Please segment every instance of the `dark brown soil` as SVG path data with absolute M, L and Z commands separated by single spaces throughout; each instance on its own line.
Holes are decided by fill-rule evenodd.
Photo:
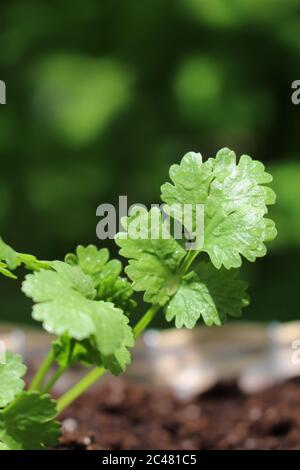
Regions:
M 149 389 L 140 385 L 131 385 L 117 379 L 108 383 L 99 390 L 95 390 L 78 399 L 63 415 L 63 435 L 60 448 L 90 450 L 96 449 L 117 450 L 148 449 L 163 450 L 190 449 L 300 449 L 300 380 L 294 380 L 274 387 L 259 394 L 248 396 L 243 394 L 233 385 L 219 385 L 208 392 L 190 401 L 182 402 L 175 398 L 169 390 Z

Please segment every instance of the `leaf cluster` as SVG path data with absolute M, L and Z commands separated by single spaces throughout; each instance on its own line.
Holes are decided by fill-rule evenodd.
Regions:
M 78 246 L 75 252 L 67 255 L 64 261 L 40 261 L 34 256 L 17 252 L 0 239 L 0 274 L 15 279 L 14 271 L 21 265 L 31 272 L 25 276 L 21 289 L 33 302 L 32 317 L 43 325 L 44 329 L 57 337 L 52 346 L 51 356 L 56 364 L 58 377 L 71 364 L 102 367 L 114 374 L 122 373 L 130 363 L 130 350 L 134 345 L 135 331 L 130 323 L 131 313 L 136 306 L 134 292 L 142 292 L 144 300 L 157 310 L 162 307 L 167 322 L 174 321 L 177 328 L 193 328 L 201 317 L 206 326 L 221 325 L 229 316 L 238 317 L 249 302 L 246 283 L 237 277 L 243 258 L 252 262 L 266 253 L 266 243 L 276 237 L 276 229 L 272 220 L 267 217 L 269 205 L 275 203 L 275 193 L 268 185 L 272 179 L 261 163 L 244 154 L 238 161 L 234 152 L 226 148 L 219 151 L 215 157 L 203 162 L 200 154 L 191 152 L 185 155 L 180 164 L 170 167 L 170 181 L 161 186 L 161 199 L 164 204 L 163 213 L 157 206 L 148 210 L 137 208 L 123 220 L 124 231 L 118 233 L 115 240 L 120 250 L 120 255 L 129 260 L 123 275 L 120 260 L 111 259 L 107 249 L 94 246 Z M 25 391 L 23 377 L 26 370 L 20 356 L 7 352 L 5 364 L 0 364 L 0 449 L 39 449 L 56 443 L 60 427 L 54 419 L 57 413 L 56 404 L 42 389 Z M 203 233 L 202 242 L 191 249 L 190 242 L 199 228 Z M 186 205 L 192 208 L 187 220 L 183 216 Z M 199 206 L 203 209 L 203 217 L 199 219 Z M 196 223 L 202 221 L 200 228 Z

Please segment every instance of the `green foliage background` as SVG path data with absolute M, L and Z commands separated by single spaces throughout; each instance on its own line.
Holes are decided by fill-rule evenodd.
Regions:
M 243 274 L 249 279 L 252 304 L 244 312 L 246 320 L 285 320 L 298 318 L 298 295 L 300 251 L 300 181 L 299 142 L 300 107 L 291 104 L 291 82 L 300 78 L 300 6 L 297 0 L 79 0 L 69 1 L 11 0 L 1 2 L 0 57 L 0 78 L 7 83 L 7 105 L 0 107 L 0 234 L 20 251 L 32 252 L 42 259 L 61 257 L 80 243 L 100 243 L 96 236 L 96 207 L 103 202 L 117 203 L 117 195 L 128 194 L 130 202 L 157 203 L 160 184 L 166 181 L 169 164 L 177 162 L 189 150 L 199 151 L 206 157 L 213 156 L 219 148 L 226 146 L 264 161 L 274 178 L 273 186 L 278 196 L 277 206 L 271 209 L 271 216 L 277 222 L 279 237 L 270 247 L 269 256 L 254 265 L 247 263 Z M 1 280 L 1 318 L 10 321 L 28 321 L 29 304 L 11 280 Z M 103 244 L 116 252 L 112 241 Z

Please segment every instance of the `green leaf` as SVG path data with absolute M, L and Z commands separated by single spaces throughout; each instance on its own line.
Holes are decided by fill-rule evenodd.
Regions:
M 76 250 L 76 254 L 67 254 L 65 261 L 72 265 L 79 265 L 84 272 L 92 277 L 96 291 L 96 299 L 112 302 L 127 313 L 129 313 L 135 308 L 136 303 L 132 298 L 133 290 L 129 281 L 120 275 L 122 271 L 122 263 L 118 260 L 109 260 L 109 252 L 106 248 L 98 249 L 93 244 L 86 247 L 79 245 Z
M 17 253 L 0 238 L 0 260 L 4 261 L 10 270 L 14 270 L 15 269 L 19 266 L 20 262 Z
M 183 204 L 193 204 L 193 214 L 196 210 L 196 204 L 204 204 L 207 198 L 213 177 L 213 161 L 210 159 L 203 163 L 201 154 L 192 152 L 188 152 L 182 159 L 180 165 L 175 164 L 170 167 L 169 174 L 174 185 L 168 182 L 161 186 L 161 199 L 168 205 L 164 207 L 164 211 L 174 216 L 178 221 L 182 222 Z M 194 215 L 192 220 L 195 220 Z M 172 211 L 170 206 L 172 206 Z
M 103 365 L 114 373 L 118 373 L 114 367 L 111 367 L 113 358 L 116 357 L 116 360 L 120 365 L 121 370 L 123 370 L 128 362 L 123 357 L 119 357 L 120 353 L 120 349 L 122 351 L 128 347 L 133 347 L 134 344 L 132 331 L 128 324 L 128 318 L 123 314 L 122 310 L 114 308 L 113 304 L 111 303 L 100 301 L 94 301 L 95 307 L 94 311 L 90 313 L 95 326 L 95 331 L 94 333 L 96 344 L 101 354 Z
M 22 392 L 13 402 L 4 409 L 0 411 L 0 448 L 7 450 L 36 450 L 45 448 L 45 446 L 52 446 L 56 444 L 59 436 L 59 424 L 54 419 L 56 415 L 56 403 L 47 395 L 42 395 L 37 392 Z
M 122 269 L 122 263 L 118 260 L 114 259 L 107 262 L 103 268 L 95 277 L 97 288 L 97 298 L 100 299 L 113 302 L 117 306 L 123 309 L 127 313 L 131 313 L 137 305 L 134 299 L 132 299 L 133 291 L 131 284 L 127 278 L 120 276 Z
M 81 294 L 75 290 L 71 284 L 67 284 L 62 276 L 55 272 L 42 270 L 42 271 L 27 275 L 23 283 L 22 288 L 23 292 L 37 303 L 34 307 L 32 314 L 33 318 L 39 321 L 43 321 L 43 325 L 46 331 L 59 335 L 67 332 L 73 337 L 80 340 L 93 334 L 94 330 L 94 326 L 90 316 L 85 313 L 87 299 Z M 91 305 L 88 303 L 88 310 Z
M 216 325 L 221 325 L 228 315 L 236 317 L 240 316 L 242 308 L 249 304 L 249 299 L 246 292 L 247 284 L 243 281 L 236 279 L 237 271 L 224 269 L 216 270 L 211 263 L 201 262 L 195 272 L 191 272 L 183 278 L 181 285 L 166 307 L 165 312 L 167 321 L 175 320 L 175 324 L 177 328 L 184 326 L 188 328 L 193 328 L 201 316 L 207 326 Z
M 26 269 L 31 270 L 49 269 L 51 267 L 51 263 L 47 261 L 42 261 L 38 260 L 35 256 L 28 254 L 18 253 L 12 248 L 8 245 L 0 238 L 0 272 L 6 276 L 15 279 L 17 277 L 10 272 L 15 269 L 22 264 L 24 265 Z M 1 262 L 2 259 L 5 263 Z
M 120 349 L 133 346 L 133 338 L 131 329 L 128 324 L 128 320 L 121 309 L 115 308 L 113 303 L 93 300 L 89 298 L 94 290 L 92 280 L 89 276 L 85 275 L 79 266 L 71 266 L 62 262 L 53 262 L 52 267 L 57 271 L 42 270 L 33 274 L 27 275 L 22 287 L 23 292 L 37 303 L 33 308 L 32 318 L 43 322 L 44 329 L 59 336 L 65 334 L 78 341 L 88 338 L 96 347 L 104 367 L 109 366 L 112 357 L 118 356 Z M 125 367 L 124 361 L 120 366 Z
M 0 408 L 4 407 L 14 399 L 16 395 L 22 391 L 24 387 L 24 382 L 22 378 L 26 371 L 26 366 L 22 362 L 22 358 L 20 355 L 14 354 L 9 351 L 5 352 L 5 363 L 0 365 Z
M 118 374 L 125 371 L 127 365 L 130 364 L 131 358 L 130 354 L 127 348 L 135 346 L 131 328 L 126 325 L 120 325 L 123 330 L 123 340 L 121 345 L 114 353 L 103 358 L 100 353 L 94 338 L 77 341 L 67 335 L 63 335 L 57 340 L 52 343 L 52 346 L 55 359 L 60 366 L 66 367 L 72 364 L 76 364 L 80 363 L 86 366 L 96 365 L 100 366 L 102 365 L 108 369 L 114 374 Z
M 158 208 L 154 207 L 148 212 L 139 208 L 139 213 L 122 221 L 126 228 L 126 232 L 120 232 L 116 237 L 116 243 L 121 248 L 120 254 L 130 259 L 129 264 L 125 270 L 129 277 L 133 282 L 132 288 L 137 291 L 145 291 L 144 298 L 145 302 L 157 303 L 163 306 L 176 291 L 180 283 L 180 277 L 178 274 L 178 270 L 186 254 L 186 252 L 174 238 L 170 235 L 167 221 L 162 222 L 162 215 Z
M 275 225 L 272 221 L 264 217 L 268 211 L 266 206 L 275 202 L 275 194 L 271 188 L 264 186 L 272 180 L 272 176 L 265 172 L 264 166 L 261 162 L 253 160 L 247 155 L 243 155 L 237 165 L 235 153 L 228 149 L 223 149 L 218 152 L 215 159 L 210 159 L 203 163 L 201 155 L 190 152 L 184 156 L 180 165 L 173 165 L 170 170 L 170 174 L 173 184 L 167 183 L 161 187 L 161 199 L 167 203 L 166 212 L 172 213 L 171 206 L 177 203 L 178 207 L 174 214 L 175 219 L 181 220 L 182 204 L 204 204 L 204 244 L 201 250 L 207 252 L 214 266 L 219 268 L 223 265 L 228 269 L 241 266 L 241 254 L 250 261 L 265 255 L 266 249 L 264 242 L 272 240 L 276 235 Z
M 102 365 L 101 358 L 99 352 L 90 339 L 85 339 L 80 341 L 76 341 L 67 334 L 63 334 L 56 340 L 52 344 L 52 348 L 55 360 L 59 366 L 63 367 L 67 367 L 73 364 L 82 364 L 87 366 L 96 365 Z
M 65 262 L 59 261 L 55 261 L 51 263 L 52 267 L 60 276 L 65 285 L 70 285 L 73 289 L 81 294 L 85 297 L 91 299 L 95 298 L 96 294 L 93 283 L 92 278 L 88 275 L 86 275 L 80 267 L 76 266 L 71 266 Z
M 7 277 L 14 279 L 17 279 L 17 277 L 7 269 L 7 265 L 4 263 L 0 261 L 0 273 Z
M 103 269 L 104 265 L 108 262 L 109 258 L 109 251 L 105 248 L 99 249 L 99 251 L 95 245 L 89 245 L 86 247 L 79 245 L 76 250 L 76 255 L 70 254 L 66 256 L 66 261 L 73 259 L 73 263 L 79 265 L 86 274 L 93 275 L 99 273 Z

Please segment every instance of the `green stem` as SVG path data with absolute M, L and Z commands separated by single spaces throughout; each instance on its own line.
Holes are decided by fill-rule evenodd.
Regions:
M 160 306 L 158 305 L 153 305 L 141 318 L 138 323 L 137 323 L 133 329 L 133 331 L 135 338 L 138 338 L 140 335 L 150 323 L 160 308 Z
M 43 388 L 43 393 L 49 393 L 55 384 L 66 370 L 69 366 L 59 366 L 50 379 Z M 75 340 L 71 337 L 70 344 L 70 349 L 69 351 L 67 364 L 70 364 L 74 349 L 75 345 Z
M 106 369 L 102 367 L 96 367 L 82 379 L 63 395 L 60 397 L 57 403 L 57 414 L 59 414 L 83 393 L 101 377 L 106 371 Z M 153 305 L 143 316 L 135 326 L 133 330 L 135 338 L 139 337 L 152 320 L 159 309 L 160 309 L 160 305 Z
M 42 391 L 44 393 L 49 393 L 55 384 L 68 367 L 64 367 L 60 366 L 55 372 L 50 379 L 43 388 Z
M 107 370 L 102 367 L 96 367 L 75 385 L 63 395 L 59 399 L 57 403 L 57 414 L 59 414 L 83 393 L 103 375 Z
M 40 367 L 34 377 L 29 388 L 29 391 L 39 390 L 44 380 L 44 379 L 54 362 L 54 358 L 52 350 L 50 350 L 48 354 L 42 363 Z
M 180 274 L 183 276 L 188 270 L 192 264 L 196 257 L 197 257 L 201 250 L 190 250 L 187 255 L 182 265 L 180 270 Z

